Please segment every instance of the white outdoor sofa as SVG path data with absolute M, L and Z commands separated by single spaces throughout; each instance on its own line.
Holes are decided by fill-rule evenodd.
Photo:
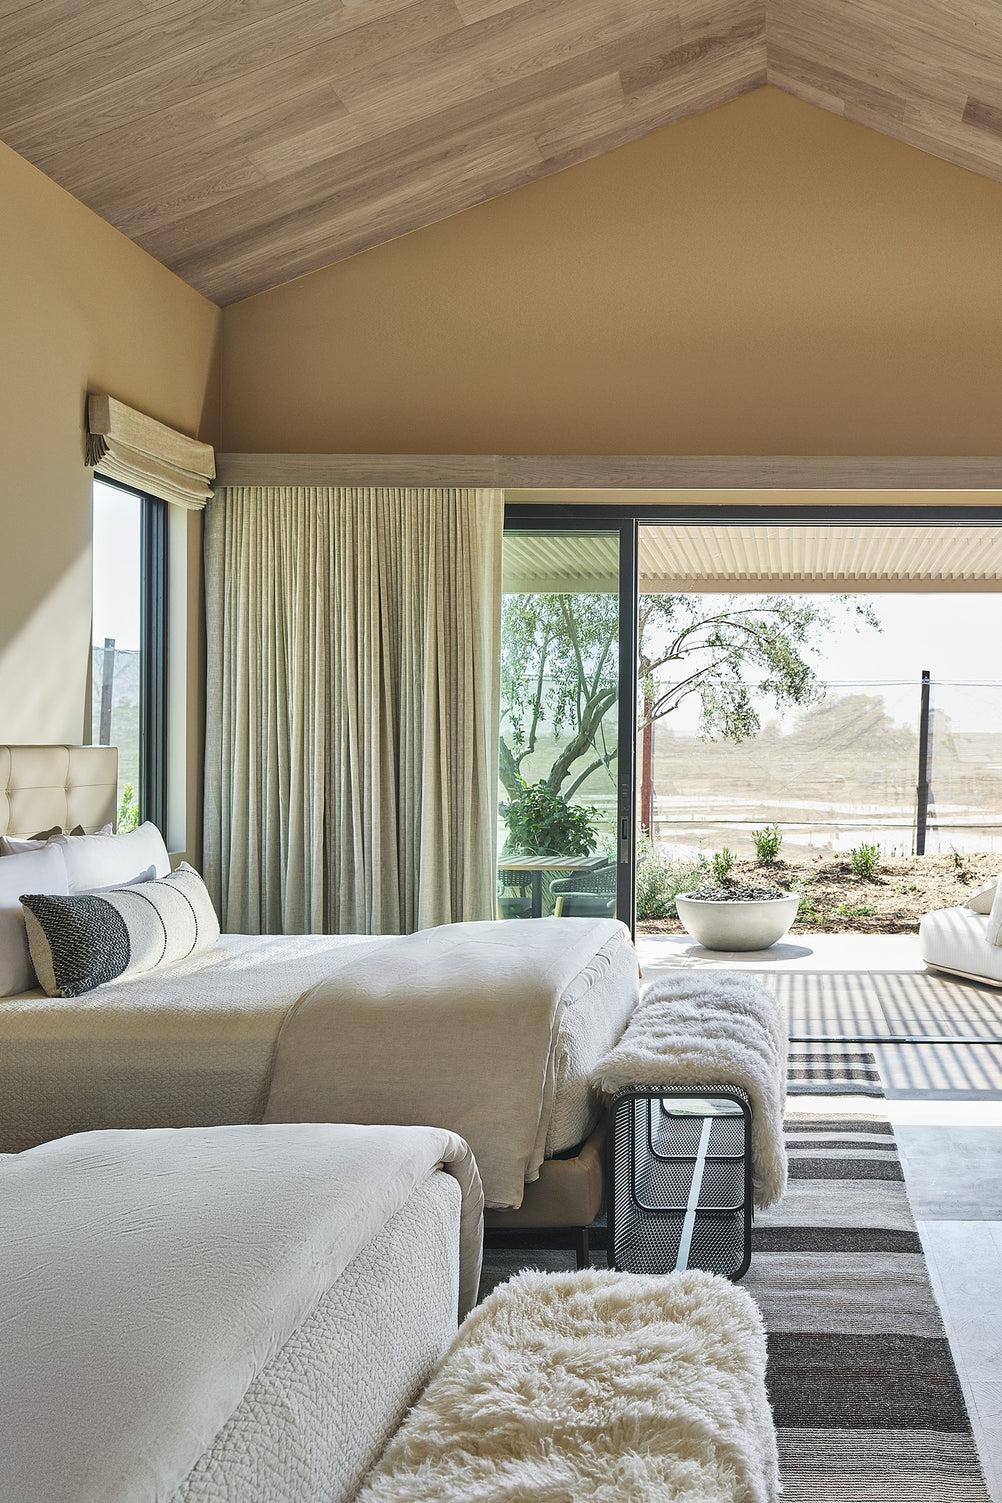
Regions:
M 930 912 L 921 921 L 919 931 L 920 954 L 926 964 L 938 970 L 1002 987 L 1002 946 L 998 942 L 1002 934 L 1002 899 L 996 878 L 972 896 L 966 904 Z

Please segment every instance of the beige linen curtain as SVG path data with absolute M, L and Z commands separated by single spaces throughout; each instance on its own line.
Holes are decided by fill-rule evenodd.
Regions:
M 205 868 L 225 929 L 234 932 L 398 933 L 439 923 L 494 916 L 502 498 L 500 490 L 242 487 L 220 489 L 206 521 L 207 689 Z

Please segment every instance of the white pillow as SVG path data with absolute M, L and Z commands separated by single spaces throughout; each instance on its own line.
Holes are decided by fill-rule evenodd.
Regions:
M 44 839 L 26 839 L 11 837 L 0 837 L 0 859 L 14 855 L 26 853 L 44 848 L 52 837 L 48 837 Z
M 986 932 L 986 937 L 989 943 L 998 946 L 1002 935 L 1002 880 L 997 885 L 987 923 Z
M 66 895 L 68 891 L 67 873 L 62 852 L 53 844 L 38 850 L 0 858 L 0 996 L 10 996 L 33 990 L 38 984 L 31 961 L 20 898 L 23 893 L 37 891 L 54 895 Z
M 53 840 L 65 834 L 75 837 L 82 837 L 85 833 L 81 825 L 66 833 L 55 826 L 50 832 L 29 838 L 21 838 L 5 836 L 0 837 L 0 857 L 28 852 L 28 851 L 40 849 Z M 107 835 L 112 834 L 112 826 L 110 823 L 93 833 Z
M 986 884 L 970 896 L 965 905 L 968 909 L 981 914 L 990 914 L 997 887 L 999 883 L 999 877 L 995 876 Z
M 152 866 L 158 878 L 166 876 L 170 870 L 170 860 L 162 835 L 154 824 L 146 822 L 133 831 L 118 835 L 59 836 L 51 843 L 61 849 L 65 859 L 69 894 L 134 882 Z

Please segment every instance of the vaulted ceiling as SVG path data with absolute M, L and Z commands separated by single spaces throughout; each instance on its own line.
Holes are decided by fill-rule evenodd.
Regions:
M 1002 182 L 1002 4 L 994 0 L 280 0 L 0 0 L 0 138 L 213 300 L 227 304 L 412 230 L 768 83 Z

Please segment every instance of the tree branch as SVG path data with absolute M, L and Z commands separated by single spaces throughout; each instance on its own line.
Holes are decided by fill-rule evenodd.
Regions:
M 591 774 L 600 768 L 608 765 L 603 758 L 599 758 L 591 763 L 583 772 L 579 774 L 564 795 L 567 800 L 570 800 Z

